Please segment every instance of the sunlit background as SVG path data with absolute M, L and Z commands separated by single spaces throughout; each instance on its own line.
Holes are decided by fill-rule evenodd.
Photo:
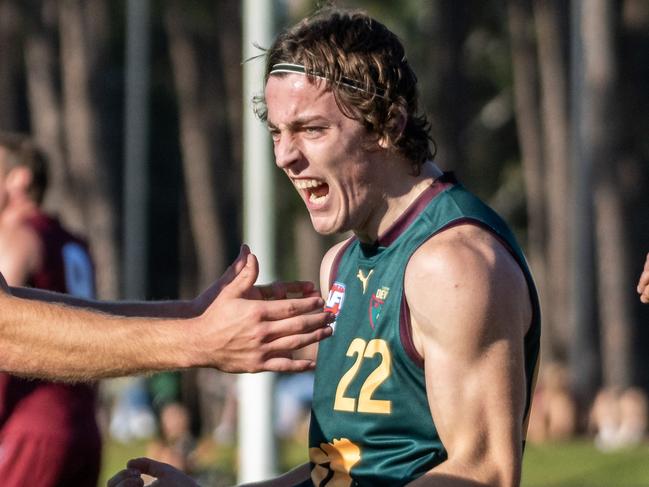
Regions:
M 649 246 L 649 5 L 646 0 L 458 0 L 340 1 L 336 5 L 363 8 L 400 35 L 419 80 L 422 107 L 430 117 L 440 167 L 455 171 L 463 183 L 497 209 L 514 228 L 526 250 L 541 293 L 544 318 L 542 360 L 531 422 L 523 477 L 525 486 L 648 486 L 647 395 L 649 383 L 649 305 L 641 305 L 634 290 Z M 313 11 L 317 2 L 306 0 L 155 0 L 0 0 L 0 129 L 31 133 L 48 152 L 53 178 L 46 205 L 76 231 L 88 236 L 97 265 L 99 297 L 160 299 L 195 296 L 222 272 L 248 236 L 244 214 L 244 116 L 249 115 L 250 103 L 244 98 L 243 69 L 264 61 L 243 61 L 250 52 L 262 54 L 264 36 L 244 32 L 244 3 L 247 21 L 264 7 L 262 20 L 271 34 Z M 209 369 L 134 379 L 120 379 L 102 384 L 100 416 L 106 440 L 103 482 L 132 455 L 169 455 L 170 444 L 160 426 L 161 412 L 182 425 L 182 454 L 187 468 L 206 485 L 230 485 L 236 481 L 238 464 L 237 379 Z M 274 278 L 316 280 L 321 255 L 337 238 L 321 238 L 312 230 L 307 214 L 278 170 L 260 184 L 272 189 L 270 219 L 273 226 L 261 262 Z M 305 461 L 310 377 L 271 377 L 275 394 L 254 407 L 272 412 L 274 436 L 280 447 L 268 452 L 277 471 Z M 246 142 L 268 150 L 270 141 L 264 134 Z

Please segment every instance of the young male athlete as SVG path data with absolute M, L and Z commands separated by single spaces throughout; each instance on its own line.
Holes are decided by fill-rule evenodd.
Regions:
M 0 372 L 0 476 L 5 487 L 20 487 L 34 482 L 34 472 L 38 472 L 38 484 L 44 487 L 62 485 L 96 487 L 101 463 L 101 438 L 96 419 L 96 385 L 83 383 L 73 384 L 26 379 Z M 48 171 L 46 157 L 25 135 L 0 133 L 0 194 L 4 195 L 0 204 L 0 269 L 10 284 L 20 286 L 27 285 L 88 298 L 95 297 L 94 267 L 85 241 L 69 233 L 56 218 L 43 212 L 40 207 L 47 189 Z M 74 463 L 68 460 L 73 457 L 78 458 Z
M 309 463 L 277 479 L 253 485 L 284 486 L 514 486 L 519 484 L 525 431 L 539 349 L 540 322 L 537 292 L 521 250 L 504 222 L 488 207 L 432 164 L 427 121 L 418 113 L 416 79 L 397 37 L 382 24 L 363 14 L 327 9 L 281 33 L 268 51 L 265 93 L 259 110 L 272 135 L 277 166 L 290 178 L 308 209 L 314 228 L 323 235 L 352 230 L 355 236 L 329 250 L 321 266 L 321 287 L 328 292 L 326 308 L 336 315 L 333 336 L 319 345 L 309 439 Z M 139 471 L 158 476 L 159 485 L 194 485 L 167 466 L 147 459 L 137 459 L 111 480 L 110 486 L 137 485 Z

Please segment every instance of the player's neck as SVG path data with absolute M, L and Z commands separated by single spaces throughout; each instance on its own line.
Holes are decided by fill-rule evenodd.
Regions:
M 38 214 L 40 210 L 37 204 L 33 201 L 27 198 L 22 198 L 12 202 L 6 207 L 2 213 L 2 220 L 6 223 L 20 223 Z
M 366 225 L 354 231 L 355 235 L 363 242 L 369 243 L 376 242 L 417 199 L 434 181 L 437 174 L 430 171 L 425 168 L 417 175 L 403 173 L 392 176 L 387 176 L 383 179 L 386 183 L 383 188 L 381 205 L 377 205 L 375 210 L 369 217 Z

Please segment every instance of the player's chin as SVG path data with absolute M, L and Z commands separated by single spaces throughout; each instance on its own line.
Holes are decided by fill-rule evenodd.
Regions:
M 310 212 L 311 221 L 314 229 L 318 234 L 323 235 L 330 235 L 341 232 L 340 227 L 331 217 L 315 214 L 312 212 Z

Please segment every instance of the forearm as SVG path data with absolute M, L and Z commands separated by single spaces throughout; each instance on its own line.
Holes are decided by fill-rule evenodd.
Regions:
M 34 377 L 72 381 L 79 381 L 191 366 L 191 353 L 189 343 L 191 320 L 184 321 L 165 319 L 158 320 L 116 317 L 99 312 L 23 299 L 3 293 L 0 297 L 0 369 L 7 372 Z
M 162 301 L 103 301 L 80 298 L 69 295 L 39 289 L 22 287 L 11 287 L 11 294 L 17 297 L 30 300 L 34 300 L 52 303 L 61 303 L 71 307 L 91 309 L 118 316 L 133 317 L 187 318 L 197 316 L 205 310 L 197 306 L 194 301 L 186 300 Z

